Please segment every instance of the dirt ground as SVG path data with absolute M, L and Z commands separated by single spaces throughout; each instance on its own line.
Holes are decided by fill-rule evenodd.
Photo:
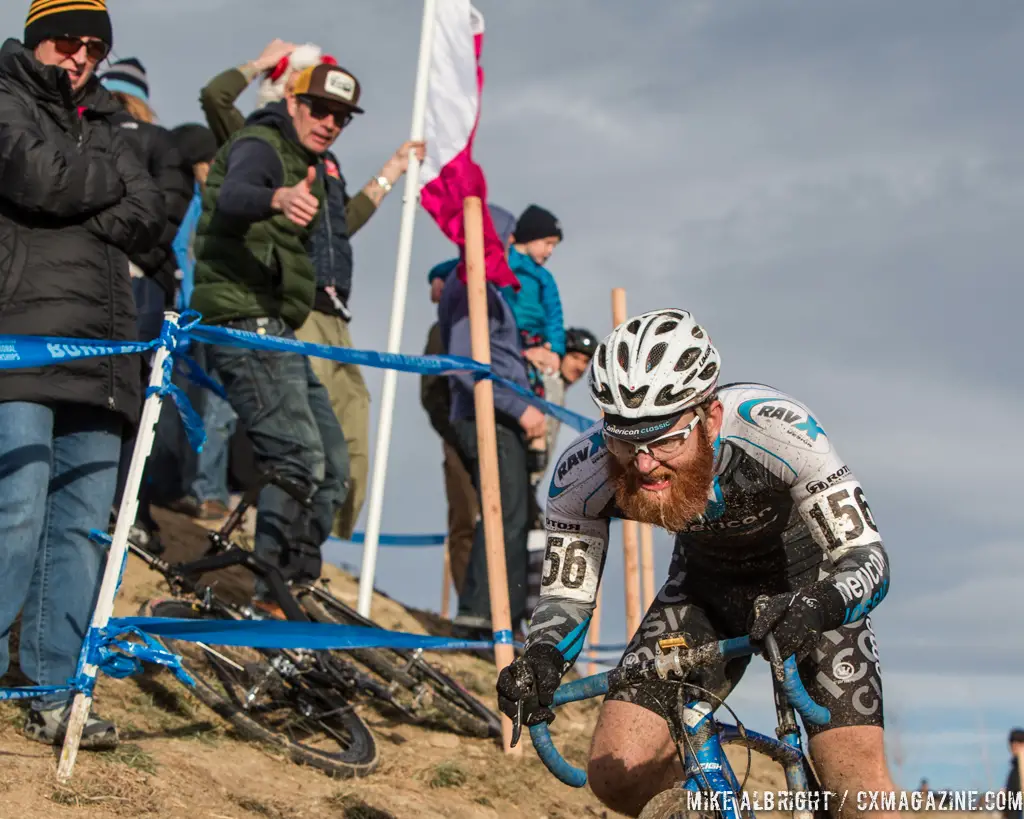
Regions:
M 275 749 L 242 740 L 166 671 L 121 681 L 102 677 L 96 692 L 96 710 L 118 722 L 122 746 L 112 753 L 81 752 L 72 783 L 64 787 L 55 781 L 57 751 L 22 738 L 23 711 L 12 703 L 0 703 L 0 819 L 144 817 L 231 819 L 406 819 L 516 817 L 539 819 L 618 816 L 604 809 L 588 789 L 566 788 L 547 773 L 533 752 L 526 733 L 522 756 L 506 756 L 495 741 L 469 738 L 443 729 L 417 726 L 364 705 L 359 708 L 378 741 L 380 765 L 368 778 L 337 780 L 308 767 L 295 765 Z M 594 702 L 563 707 L 551 729 L 557 745 L 576 765 L 584 762 L 599 706 Z M 160 577 L 134 558 L 130 558 L 115 613 L 133 616 L 143 601 L 168 593 Z M 186 518 L 159 511 L 169 559 L 195 557 L 205 546 L 205 531 Z M 434 654 L 432 659 L 487 699 L 492 695 L 495 670 L 488 662 L 463 654 Z M 391 599 L 379 595 L 374 605 L 374 618 L 386 628 L 422 633 L 445 631 L 435 615 L 410 612 Z M 748 789 L 783 788 L 782 773 L 764 758 L 756 757 Z M 330 568 L 331 590 L 354 606 L 357 587 L 352 577 Z M 222 575 L 219 588 L 244 594 L 249 581 L 242 572 Z M 734 759 L 742 771 L 746 754 Z

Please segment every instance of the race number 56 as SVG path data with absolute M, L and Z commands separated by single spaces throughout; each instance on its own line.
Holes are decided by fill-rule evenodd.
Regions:
M 587 602 L 592 600 L 596 590 L 600 572 L 600 566 L 603 555 L 603 544 L 597 539 L 583 536 L 567 537 L 552 536 L 548 538 L 541 584 L 544 592 Z
M 830 548 L 834 549 L 844 545 L 854 545 L 860 542 L 876 542 L 877 528 L 861 487 L 855 483 L 843 487 L 839 487 L 827 495 L 817 497 L 808 510 L 809 515 L 821 530 Z

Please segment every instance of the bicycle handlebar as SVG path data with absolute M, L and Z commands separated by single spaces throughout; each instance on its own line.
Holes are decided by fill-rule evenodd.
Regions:
M 657 659 L 615 669 L 568 683 L 559 687 L 554 694 L 553 706 L 592 698 L 643 680 L 664 679 L 668 671 L 681 676 L 688 671 L 716 660 L 726 660 L 758 653 L 747 637 L 719 641 L 686 651 L 685 655 L 676 651 Z M 587 772 L 568 763 L 553 744 L 547 723 L 530 726 L 530 734 L 536 751 L 547 769 L 559 780 L 570 787 L 581 788 L 587 784 Z M 807 692 L 799 675 L 795 656 L 791 656 L 784 661 L 782 687 L 791 705 L 808 724 L 827 725 L 831 717 L 829 709 L 816 703 Z

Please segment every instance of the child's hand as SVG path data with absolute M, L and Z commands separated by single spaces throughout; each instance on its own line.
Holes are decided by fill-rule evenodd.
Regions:
M 531 348 L 525 351 L 524 355 L 537 369 L 546 374 L 551 375 L 558 371 L 560 364 L 560 357 L 546 346 Z

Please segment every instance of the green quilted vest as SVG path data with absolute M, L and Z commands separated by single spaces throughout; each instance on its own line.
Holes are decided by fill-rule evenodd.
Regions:
M 312 307 L 315 293 L 315 270 L 307 252 L 307 243 L 317 220 L 301 228 L 279 213 L 263 221 L 252 223 L 225 215 L 217 210 L 218 195 L 226 174 L 227 157 L 233 144 L 241 138 L 258 138 L 272 146 L 282 161 L 285 187 L 294 186 L 307 176 L 308 168 L 317 160 L 313 154 L 272 127 L 253 125 L 241 129 L 220 149 L 210 169 L 195 241 L 195 281 L 190 307 L 202 314 L 204 323 L 215 324 L 245 318 L 278 317 L 294 329 L 302 325 Z M 312 187 L 312 193 L 324 207 L 325 189 L 319 178 Z

